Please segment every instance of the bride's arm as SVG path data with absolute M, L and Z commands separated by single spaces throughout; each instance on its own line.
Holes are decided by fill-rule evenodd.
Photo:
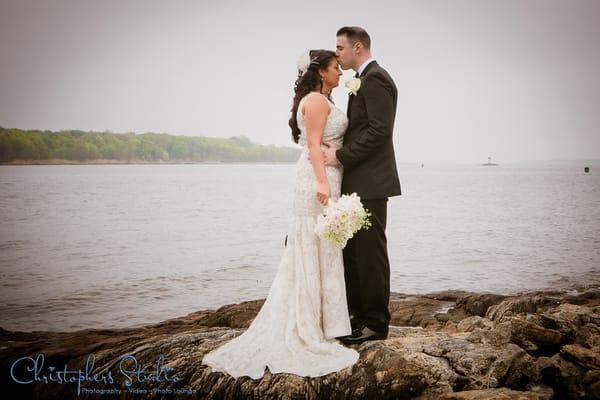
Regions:
M 324 160 L 321 149 L 321 143 L 328 115 L 330 111 L 330 107 L 324 96 L 320 95 L 312 95 L 305 102 L 303 111 L 305 124 L 307 132 L 307 143 L 310 159 L 318 184 L 318 190 L 317 194 L 318 200 L 325 205 L 330 196 L 330 189 L 328 180 L 325 171 Z

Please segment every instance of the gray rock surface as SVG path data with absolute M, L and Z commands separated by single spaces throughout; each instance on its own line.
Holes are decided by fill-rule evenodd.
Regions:
M 360 359 L 352 368 L 317 378 L 308 378 L 287 374 L 271 374 L 268 370 L 260 381 L 244 377 L 236 380 L 223 373 L 214 373 L 200 363 L 204 354 L 241 333 L 247 328 L 265 300 L 250 301 L 225 306 L 215 310 L 205 310 L 140 328 L 124 329 L 83 330 L 76 332 L 11 332 L 0 329 L 0 357 L 2 368 L 2 388 L 14 398 L 67 399 L 72 398 L 89 399 L 110 398 L 133 399 L 235 398 L 310 399 L 516 399 L 600 399 L 600 287 L 589 286 L 572 289 L 526 292 L 510 296 L 447 291 L 418 296 L 393 293 L 390 302 L 392 323 L 388 339 L 353 346 L 360 354 Z M 120 396 L 102 397 L 96 393 L 76 393 L 76 383 L 61 384 L 40 382 L 18 385 L 10 377 L 10 369 L 16 359 L 27 355 L 33 358 L 44 353 L 44 365 L 84 369 L 91 353 L 95 356 L 94 373 L 106 377 L 110 371 L 116 382 L 112 384 L 83 382 L 82 388 L 122 388 Z M 118 371 L 126 354 L 132 355 L 147 370 L 156 369 L 159 357 L 180 381 L 152 380 L 133 382 L 139 393 L 128 392 Z

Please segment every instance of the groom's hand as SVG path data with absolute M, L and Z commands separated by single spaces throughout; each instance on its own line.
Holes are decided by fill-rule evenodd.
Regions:
M 341 165 L 339 161 L 336 156 L 336 151 L 338 148 L 333 145 L 331 145 L 327 144 L 328 148 L 326 150 L 322 150 L 323 155 L 326 167 L 327 166 L 336 166 Z
M 341 165 L 335 154 L 335 152 L 338 148 L 332 145 L 327 142 L 320 143 L 328 148 L 327 150 L 322 150 L 322 154 L 324 158 L 324 164 L 326 165 L 330 165 L 334 166 Z M 310 152 L 307 156 L 307 157 L 310 162 Z M 329 164 L 328 162 L 329 159 Z

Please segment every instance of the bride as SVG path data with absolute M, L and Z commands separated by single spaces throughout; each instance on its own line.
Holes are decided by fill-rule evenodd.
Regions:
M 299 75 L 295 85 L 295 93 L 290 121 L 293 140 L 303 148 L 295 167 L 295 174 L 292 216 L 288 231 L 288 239 L 275 277 L 264 304 L 247 330 L 238 336 L 204 356 L 202 363 L 211 367 L 213 371 L 225 372 L 234 377 L 248 376 L 256 380 L 263 376 L 266 366 L 273 374 L 282 372 L 313 377 L 325 375 L 351 366 L 357 362 L 359 355 L 355 350 L 345 347 L 335 338 L 352 334 L 347 305 L 342 250 L 319 238 L 314 232 L 317 217 L 329 199 L 338 200 L 341 189 L 342 167 L 325 166 L 321 148 L 321 142 L 328 142 L 340 148 L 348 122 L 346 115 L 331 102 L 331 90 L 338 85 L 342 73 L 334 52 L 327 50 L 312 50 L 298 63 Z

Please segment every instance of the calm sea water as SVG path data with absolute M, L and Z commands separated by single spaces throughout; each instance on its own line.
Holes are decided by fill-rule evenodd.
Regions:
M 12 330 L 74 330 L 84 328 L 128 327 L 159 321 L 226 304 L 265 297 L 276 272 L 290 216 L 293 164 L 229 164 L 221 165 L 130 165 L 0 166 L 0 300 L 2 304 L 0 327 Z M 446 289 L 459 289 L 503 293 L 600 281 L 600 165 L 592 166 L 592 173 L 584 174 L 582 165 L 511 165 L 494 167 L 433 165 L 400 165 L 403 196 L 391 198 L 388 207 L 388 245 L 392 271 L 392 290 L 405 293 L 423 293 Z

